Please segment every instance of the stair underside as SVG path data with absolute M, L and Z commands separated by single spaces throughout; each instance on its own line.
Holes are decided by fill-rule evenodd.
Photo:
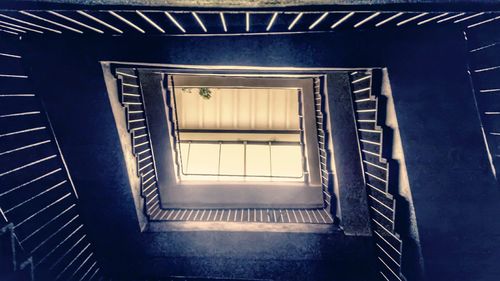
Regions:
M 198 221 L 205 222 L 209 221 L 228 222 L 238 222 L 281 223 L 296 223 L 319 224 L 332 224 L 333 220 L 328 210 L 323 208 L 315 209 L 265 209 L 245 208 L 243 209 L 159 209 L 151 215 L 150 219 L 154 221 Z

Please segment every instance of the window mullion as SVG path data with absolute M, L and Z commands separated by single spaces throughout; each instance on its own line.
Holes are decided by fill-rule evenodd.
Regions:
M 190 158 L 191 143 L 193 142 L 189 141 L 188 144 L 188 150 L 186 164 L 186 174 L 189 174 L 189 168 L 188 170 Z
M 244 170 L 243 177 L 246 178 L 247 170 L 246 172 L 247 168 L 247 141 L 244 141 Z
M 219 141 L 219 145 L 218 160 L 218 168 L 217 175 L 220 176 L 221 159 L 221 149 L 222 143 L 223 142 Z
M 270 171 L 269 174 L 272 179 L 273 174 L 272 176 L 272 151 L 271 144 L 272 146 L 271 142 L 268 143 L 269 151 L 269 167 Z

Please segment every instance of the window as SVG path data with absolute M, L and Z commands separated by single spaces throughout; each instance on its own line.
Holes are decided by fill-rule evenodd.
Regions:
M 229 87 L 174 87 L 173 91 L 178 131 L 177 147 L 180 166 L 180 181 L 193 180 L 241 181 L 304 181 L 304 149 L 301 142 L 303 132 L 300 128 L 301 119 L 299 115 L 300 97 L 300 90 L 296 88 L 239 88 Z

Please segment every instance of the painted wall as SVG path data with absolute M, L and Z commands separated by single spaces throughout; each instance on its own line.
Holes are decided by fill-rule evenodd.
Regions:
M 497 218 L 500 213 L 499 192 L 490 169 L 470 86 L 467 75 L 465 61 L 465 43 L 459 34 L 450 39 L 439 35 L 408 35 L 391 46 L 390 52 L 409 50 L 404 57 L 392 57 L 388 63 L 388 71 L 401 137 L 410 187 L 412 192 L 425 267 L 429 280 L 439 279 L 460 280 L 495 280 L 500 274 L 497 264 L 500 257 L 499 244 L 500 222 Z M 415 46 L 413 40 L 420 40 L 425 43 Z

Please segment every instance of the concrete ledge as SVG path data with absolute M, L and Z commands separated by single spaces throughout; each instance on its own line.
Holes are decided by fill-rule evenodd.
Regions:
M 294 233 L 322 233 L 326 234 L 343 233 L 342 229 L 332 224 L 315 224 L 293 223 L 255 223 L 247 222 L 243 223 L 235 222 L 198 222 L 194 221 L 180 222 L 177 221 L 173 222 L 150 222 L 144 232 L 157 232 L 190 231 L 203 231 L 226 232 L 271 232 Z

